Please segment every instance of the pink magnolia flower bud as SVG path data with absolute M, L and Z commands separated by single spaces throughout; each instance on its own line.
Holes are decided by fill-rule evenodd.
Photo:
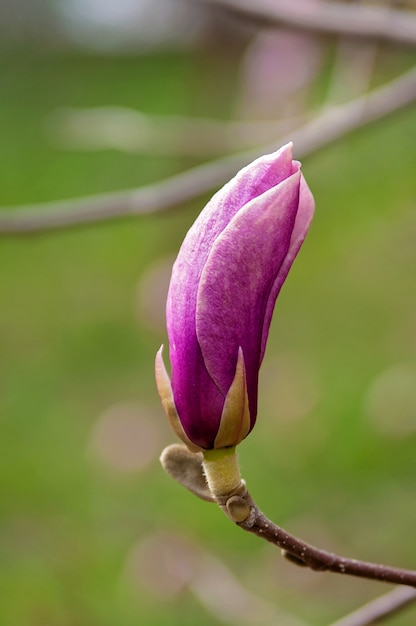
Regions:
M 156 381 L 162 403 L 176 433 L 193 451 L 233 447 L 242 441 L 254 426 L 257 412 L 258 374 L 265 350 L 272 315 L 277 296 L 308 231 L 314 210 L 314 199 L 300 171 L 300 163 L 292 159 L 292 144 L 288 144 L 273 154 L 262 156 L 246 167 L 212 197 L 187 234 L 173 267 L 166 312 L 171 364 L 171 382 L 164 365 L 160 348 L 156 358 Z

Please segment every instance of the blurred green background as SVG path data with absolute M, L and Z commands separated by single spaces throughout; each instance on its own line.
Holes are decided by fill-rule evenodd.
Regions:
M 216 507 L 199 501 L 164 474 L 157 460 L 163 447 L 174 440 L 158 402 L 153 376 L 154 354 L 166 337 L 163 324 L 164 296 L 170 265 L 188 228 L 210 195 L 163 214 L 31 236 L 0 238 L 0 623 L 9 626 L 58 626 L 268 624 L 322 626 L 388 589 L 383 584 L 309 572 L 283 561 L 276 549 L 234 527 Z M 275 522 L 317 545 L 354 557 L 415 569 L 416 317 L 415 106 L 347 136 L 303 161 L 303 170 L 317 201 L 314 225 L 277 303 L 268 349 L 261 373 L 258 425 L 239 449 L 242 472 L 257 503 Z M 241 61 L 249 37 L 231 44 L 210 40 L 194 48 L 100 55 L 78 49 L 21 44 L 3 48 L 0 57 L 0 203 L 7 207 L 140 186 L 167 177 L 200 162 L 185 155 L 165 157 L 107 149 L 101 151 L 65 150 L 52 140 L 45 121 L 56 108 L 122 105 L 151 114 L 174 114 L 231 119 L 236 109 L 236 94 L 241 92 Z M 325 100 L 337 45 L 326 41 L 322 65 L 307 104 L 316 108 Z M 411 52 L 381 51 L 375 82 L 404 70 L 415 59 Z M 416 608 L 411 608 L 388 622 L 397 626 L 414 624 Z

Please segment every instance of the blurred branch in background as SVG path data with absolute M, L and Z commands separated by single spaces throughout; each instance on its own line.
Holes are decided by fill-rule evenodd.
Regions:
M 308 622 L 276 606 L 251 590 L 235 575 L 221 558 L 206 551 L 194 542 L 183 536 L 172 532 L 156 532 L 141 538 L 129 556 L 125 569 L 125 574 L 130 584 L 142 586 L 164 598 L 180 595 L 184 591 L 190 592 L 210 616 L 217 622 L 226 626 L 273 626 L 277 624 L 288 626 L 310 626 Z
M 370 626 L 392 616 L 416 600 L 416 589 L 398 586 L 391 591 L 383 595 L 368 603 L 359 609 L 341 619 L 335 622 L 330 626 Z
M 272 136 L 278 136 L 305 122 L 302 118 L 272 120 L 268 121 L 225 121 L 193 117 L 151 115 L 125 107 L 112 107 L 106 106 L 87 109 L 60 109 L 51 114 L 47 122 L 48 129 L 53 141 L 58 147 L 71 150 L 91 150 L 114 149 L 129 153 L 145 153 L 158 156 L 201 157 L 215 156 L 264 144 Z
M 273 626 L 279 623 L 288 626 L 308 626 L 304 620 L 281 609 L 254 594 L 243 585 L 223 563 L 211 555 L 204 555 L 203 566 L 198 572 L 191 584 L 190 588 L 203 606 L 220 622 L 232 626 Z
M 197 5 L 191 0 L 157 0 L 157 4 L 151 0 L 119 0 L 115 3 L 97 0 L 13 0 L 13 2 L 0 2 L 0 38 L 3 45 L 15 45 L 30 42 L 35 43 L 37 48 L 52 51 L 67 49 L 81 48 L 98 52 L 116 52 L 125 51 L 134 52 L 164 48 L 168 45 L 178 48 L 186 48 L 195 44 L 211 26 L 207 9 Z
M 330 77 L 329 90 L 327 95 L 328 103 L 333 103 L 342 102 L 346 98 L 359 95 L 366 92 L 369 89 L 375 68 L 378 54 L 381 46 L 379 41 L 371 40 L 357 41 L 356 37 L 350 36 L 339 37 L 335 53 L 335 58 Z M 365 0 L 354 0 L 352 5 L 359 8 L 364 4 Z M 391 1 L 392 0 L 386 0 L 386 11 Z
M 396 79 L 346 104 L 326 108 L 303 126 L 293 130 L 286 136 L 276 137 L 271 143 L 242 153 L 221 158 L 213 162 L 195 167 L 180 174 L 148 186 L 130 190 L 75 199 L 21 207 L 3 209 L 0 214 L 0 234 L 21 234 L 45 231 L 163 211 L 189 200 L 223 183 L 240 168 L 260 154 L 273 151 L 281 144 L 290 141 L 294 141 L 296 158 L 303 158 L 350 132 L 392 113 L 416 101 L 416 69 L 412 69 Z
M 300 0 L 296 2 L 289 0 L 258 0 L 254 3 L 250 0 L 198 0 L 202 2 L 217 6 L 247 17 L 250 21 L 257 20 L 270 26 L 285 25 L 297 29 L 314 31 L 323 34 L 345 35 L 362 38 L 379 40 L 407 46 L 416 46 L 416 16 L 414 12 L 374 6 L 360 6 L 339 2 Z
M 210 615 L 220 623 L 229 626 L 269 626 L 280 624 L 287 626 L 308 626 L 308 622 L 297 616 L 276 606 L 247 587 L 226 564 L 222 559 L 207 552 L 194 542 L 181 535 L 170 532 L 157 532 L 142 537 L 130 553 L 125 568 L 125 574 L 130 586 L 143 586 L 151 592 L 155 592 L 162 598 L 177 597 L 186 590 L 191 593 Z M 416 600 L 416 589 L 399 586 L 366 604 L 359 609 L 334 622 L 329 626 L 368 626 L 392 616 Z

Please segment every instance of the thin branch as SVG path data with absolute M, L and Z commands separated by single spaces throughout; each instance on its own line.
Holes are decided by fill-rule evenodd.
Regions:
M 296 29 L 312 31 L 324 34 L 346 35 L 355 37 L 389 42 L 406 46 L 416 46 L 416 16 L 414 12 L 374 6 L 365 6 L 359 7 L 340 2 L 331 2 L 327 1 L 313 2 L 285 0 L 255 0 L 201 0 L 206 3 L 227 9 L 249 18 L 275 26 L 282 24 Z
M 304 126 L 292 131 L 288 136 L 277 138 L 271 144 L 220 159 L 191 169 L 180 174 L 148 186 L 125 191 L 91 196 L 84 198 L 4 209 L 0 213 L 0 234 L 23 234 L 53 230 L 162 211 L 194 198 L 225 182 L 240 168 L 261 154 L 273 151 L 280 145 L 288 141 L 294 141 L 297 158 L 303 158 L 320 149 L 352 131 L 392 113 L 416 101 L 416 69 L 412 69 L 393 81 L 369 93 L 343 105 L 326 109 Z
M 294 536 L 275 524 L 262 513 L 242 483 L 241 490 L 237 495 L 230 498 L 230 494 L 222 498 L 216 498 L 217 502 L 228 516 L 241 528 L 279 547 L 290 560 L 316 571 L 326 571 L 384 582 L 408 586 L 416 588 L 416 571 L 397 568 L 385 565 L 351 559 L 317 548 Z M 248 516 L 239 522 L 237 517 L 232 514 L 235 510 L 238 515 L 241 510 L 247 510 Z
M 392 582 L 404 585 L 363 606 L 330 626 L 366 626 L 391 615 L 416 600 L 416 572 L 347 558 L 319 549 L 292 535 L 267 519 L 257 506 L 247 489 L 245 481 L 242 481 L 228 493 L 212 493 L 207 478 L 207 467 L 202 453 L 193 453 L 184 444 L 172 444 L 163 450 L 160 460 L 163 468 L 170 476 L 198 497 L 206 501 L 216 502 L 223 511 L 237 526 L 262 538 L 280 548 L 283 555 L 291 561 L 318 571 L 327 571 L 385 582 Z
M 379 622 L 391 616 L 412 603 L 416 601 L 416 589 L 400 586 L 368 603 L 352 613 L 337 621 L 331 624 L 331 626 L 369 626 Z
M 250 525 L 244 522 L 239 524 L 242 528 L 259 536 L 285 550 L 315 571 L 326 571 L 396 584 L 406 585 L 416 587 L 416 571 L 405 570 L 384 565 L 343 557 L 327 551 L 319 549 L 297 538 L 268 520 L 256 507 L 255 521 Z

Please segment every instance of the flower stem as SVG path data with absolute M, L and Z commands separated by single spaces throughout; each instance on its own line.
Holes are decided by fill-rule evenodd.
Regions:
M 242 483 L 235 446 L 231 447 L 203 451 L 204 459 L 203 464 L 205 476 L 210 490 L 214 498 L 225 496 L 231 496 L 238 491 Z

